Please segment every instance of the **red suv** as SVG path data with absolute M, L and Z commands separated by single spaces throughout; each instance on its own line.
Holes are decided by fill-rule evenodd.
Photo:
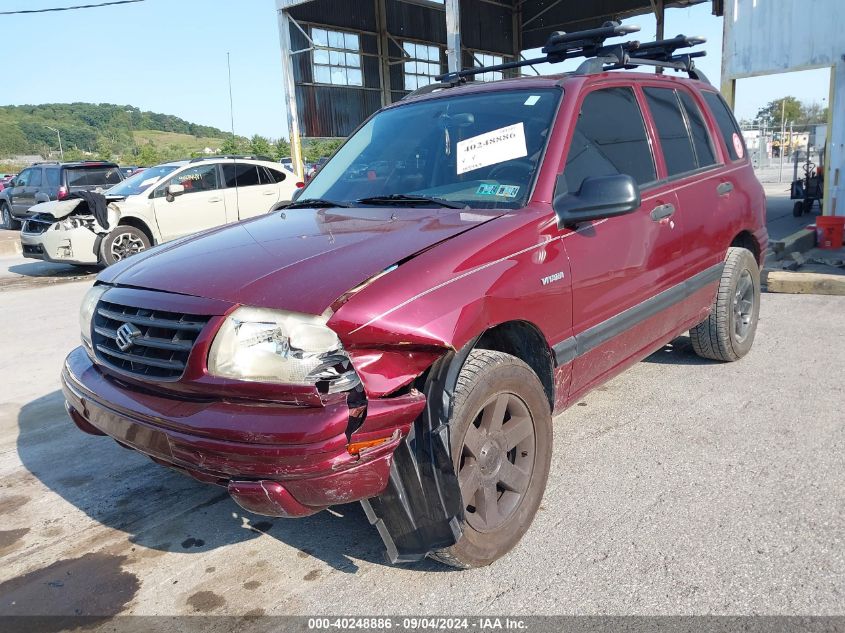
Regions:
M 689 329 L 696 353 L 722 362 L 740 359 L 753 345 L 759 307 L 759 270 L 767 243 L 764 193 L 752 170 L 736 122 L 718 92 L 705 81 L 648 74 L 606 72 L 606 57 L 597 71 L 431 88 L 377 112 L 354 133 L 287 209 L 162 245 L 120 262 L 101 273 L 80 309 L 83 346 L 68 355 L 62 376 L 69 414 L 83 431 L 106 436 L 197 479 L 226 487 L 237 504 L 259 514 L 293 518 L 359 499 L 385 542 L 390 561 L 408 561 L 429 555 L 459 568 L 489 564 L 513 547 L 529 527 L 545 488 L 552 450 L 552 418 L 588 392 Z M 626 56 L 622 66 L 649 61 Z

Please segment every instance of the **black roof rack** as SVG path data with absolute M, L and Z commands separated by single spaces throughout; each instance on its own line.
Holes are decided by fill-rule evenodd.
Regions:
M 188 162 L 192 163 L 201 162 L 206 160 L 223 159 L 261 160 L 262 161 L 276 162 L 275 160 L 267 156 L 261 155 L 237 155 L 227 154 L 225 155 L 212 155 L 193 158 Z
M 692 79 L 707 81 L 703 73 L 696 71 L 693 59 L 704 56 L 706 51 L 699 51 L 681 55 L 674 54 L 678 49 L 691 47 L 706 42 L 705 38 L 680 35 L 674 38 L 644 43 L 634 40 L 605 46 L 605 40 L 638 32 L 640 27 L 633 25 L 623 25 L 617 21 L 611 21 L 598 28 L 569 33 L 553 32 L 542 49 L 543 56 L 488 66 L 476 67 L 443 74 L 435 77 L 438 83 L 422 87 L 409 94 L 406 98 L 456 86 L 466 83 L 467 79 L 482 73 L 506 70 L 542 63 L 558 63 L 568 59 L 587 58 L 574 74 L 589 74 L 624 68 L 633 68 L 642 65 L 670 68 L 686 71 Z

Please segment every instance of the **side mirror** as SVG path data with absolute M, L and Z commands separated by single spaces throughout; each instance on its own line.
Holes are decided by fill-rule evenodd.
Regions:
M 173 201 L 175 197 L 185 194 L 185 189 L 184 185 L 178 184 L 172 184 L 167 186 L 165 190 L 166 198 L 169 202 Z
M 559 228 L 572 227 L 579 223 L 629 214 L 641 206 L 639 187 L 631 176 L 623 174 L 585 178 L 578 192 L 570 193 L 562 173 L 557 180 L 553 205 L 558 221 Z

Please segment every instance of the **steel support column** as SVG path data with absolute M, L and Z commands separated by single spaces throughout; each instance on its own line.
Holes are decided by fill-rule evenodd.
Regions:
M 302 158 L 302 152 L 293 68 L 291 49 L 290 24 L 290 17 L 285 9 L 277 9 L 280 38 L 282 69 L 284 77 L 283 88 L 287 110 L 288 125 L 292 164 L 295 173 L 300 180 L 304 179 L 304 168 Z
M 460 21 L 460 0 L 445 0 L 446 26 L 447 33 L 446 38 L 447 45 L 448 67 L 449 72 L 456 72 L 461 70 L 462 64 L 461 28 Z
M 381 105 L 385 106 L 390 104 L 392 100 L 390 66 L 389 60 L 390 42 L 387 24 L 387 15 L 386 0 L 374 0 L 377 19 L 378 45 L 379 61 L 379 73 L 381 93 Z

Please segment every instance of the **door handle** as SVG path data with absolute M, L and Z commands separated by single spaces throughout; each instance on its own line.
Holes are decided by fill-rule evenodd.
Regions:
M 656 207 L 652 210 L 650 216 L 653 221 L 659 221 L 667 218 L 673 215 L 675 211 L 674 205 L 670 204 L 664 204 Z
M 207 201 L 210 203 L 213 203 L 220 202 L 222 198 L 218 197 L 214 197 L 216 198 L 211 198 Z
M 733 191 L 734 187 L 731 182 L 722 182 L 717 187 L 717 194 L 721 196 L 726 195 Z

